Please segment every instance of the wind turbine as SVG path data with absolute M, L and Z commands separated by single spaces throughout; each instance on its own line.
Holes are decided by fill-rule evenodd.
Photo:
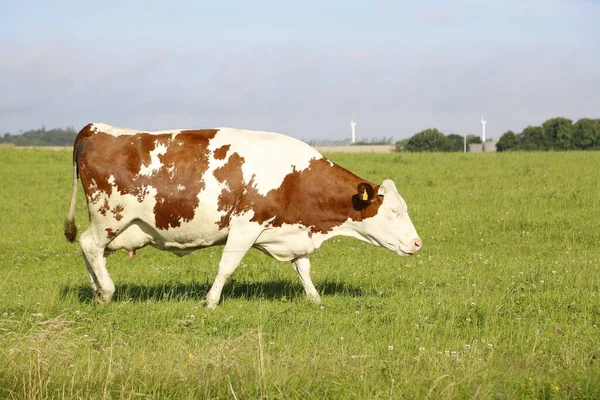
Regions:
M 352 117 L 350 124 L 351 126 L 352 135 L 351 140 L 352 145 L 354 142 L 355 144 L 356 137 L 355 133 L 356 121 L 355 123 Z
M 483 112 L 481 116 L 482 132 L 482 143 L 485 143 L 485 128 L 487 121 L 484 120 L 483 114 Z

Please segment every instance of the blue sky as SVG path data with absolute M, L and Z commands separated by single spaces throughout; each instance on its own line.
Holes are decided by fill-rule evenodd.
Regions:
M 509 129 L 517 131 L 556 116 L 571 118 L 600 117 L 600 0 L 567 0 L 341 1 L 224 1 L 218 2 L 195 1 L 16 1 L 0 0 L 0 134 L 41 127 L 81 127 L 91 120 L 147 130 L 225 126 L 281 132 L 303 139 L 340 139 L 350 135 L 350 118 L 356 119 L 358 138 L 391 137 L 401 139 L 433 126 L 445 133 L 479 133 L 481 112 L 485 113 L 488 135 L 496 138 Z

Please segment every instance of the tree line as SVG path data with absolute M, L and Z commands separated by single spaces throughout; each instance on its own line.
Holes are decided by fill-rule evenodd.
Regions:
M 414 152 L 462 152 L 464 149 L 465 139 L 462 135 L 454 134 L 445 135 L 436 128 L 432 128 L 419 132 L 410 138 L 401 140 L 396 142 L 395 150 L 401 152 L 401 151 Z M 467 145 L 475 143 L 482 143 L 481 137 L 474 135 L 467 135 L 466 140 Z
M 531 151 L 568 150 L 600 150 L 600 119 L 583 118 L 574 123 L 572 120 L 565 118 L 553 118 L 546 121 L 540 126 L 528 126 L 521 133 L 517 134 L 509 130 L 502 135 L 497 143 L 497 151 L 516 151 L 520 150 Z
M 496 144 L 497 151 L 520 151 L 579 150 L 600 150 L 600 119 L 583 118 L 574 123 L 570 119 L 558 117 L 547 120 L 540 126 L 528 126 L 521 133 L 517 134 L 509 130 L 500 137 Z M 464 136 L 456 134 L 445 135 L 433 127 L 420 132 L 407 139 L 396 141 L 396 151 L 421 152 L 448 152 L 464 150 Z M 467 135 L 467 144 L 476 143 L 481 143 L 481 139 L 474 135 Z
M 77 133 L 73 127 L 59 128 L 55 128 L 47 131 L 44 125 L 39 129 L 30 130 L 18 135 L 14 135 L 7 133 L 0 137 L 0 144 L 11 144 L 17 146 L 72 146 L 75 140 Z

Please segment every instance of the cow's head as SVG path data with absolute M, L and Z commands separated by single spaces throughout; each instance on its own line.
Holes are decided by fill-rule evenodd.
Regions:
M 364 203 L 365 211 L 378 204 L 376 214 L 364 219 L 361 223 L 360 234 L 368 241 L 393 251 L 401 256 L 407 256 L 416 253 L 423 245 L 409 216 L 406 202 L 399 194 L 393 181 L 385 179 L 380 186 L 374 188 L 366 183 L 359 184 L 356 199 Z

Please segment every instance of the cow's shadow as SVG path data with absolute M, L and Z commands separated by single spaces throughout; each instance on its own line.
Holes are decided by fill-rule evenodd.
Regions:
M 157 285 L 121 284 L 116 286 L 116 290 L 112 302 L 121 302 L 132 301 L 136 302 L 153 301 L 170 301 L 203 300 L 212 283 L 188 283 L 184 284 L 168 283 Z M 306 296 L 303 287 L 299 284 L 288 281 L 279 281 L 256 283 L 238 282 L 231 279 L 225 286 L 222 293 L 222 300 L 239 298 L 258 299 L 291 299 Z M 327 281 L 316 285 L 318 291 L 321 295 L 330 296 L 340 296 L 359 297 L 365 295 L 365 289 L 337 282 Z M 61 296 L 66 297 L 75 295 L 80 302 L 93 302 L 94 300 L 90 285 L 71 285 L 62 287 Z

